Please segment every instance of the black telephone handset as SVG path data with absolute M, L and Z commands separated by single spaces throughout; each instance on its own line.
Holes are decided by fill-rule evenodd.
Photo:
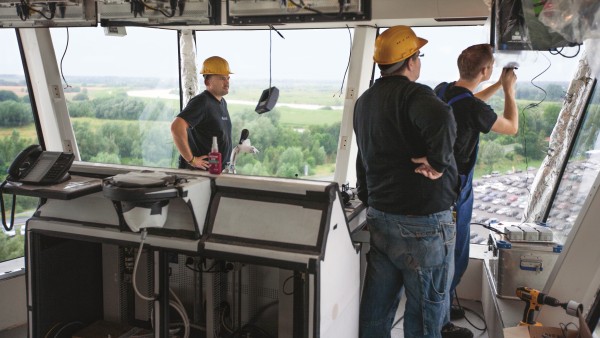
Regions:
M 70 153 L 48 151 L 44 151 L 40 145 L 30 145 L 18 154 L 8 170 L 8 175 L 5 181 L 0 184 L 0 208 L 2 224 L 6 231 L 11 231 L 14 226 L 14 217 L 16 206 L 16 195 L 13 193 L 10 225 L 6 221 L 3 194 L 5 185 L 11 182 L 20 182 L 28 184 L 32 184 L 49 185 L 63 182 L 70 179 L 69 170 L 74 160 L 74 155 Z
M 74 160 L 74 154 L 68 153 L 48 151 L 44 151 L 40 145 L 31 145 L 18 154 L 8 170 L 7 181 L 20 182 L 30 184 L 38 184 L 45 185 L 54 184 L 66 181 L 70 178 L 68 172 Z

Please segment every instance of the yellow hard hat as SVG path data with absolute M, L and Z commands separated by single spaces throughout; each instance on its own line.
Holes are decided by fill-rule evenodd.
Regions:
M 375 49 L 373 59 L 375 62 L 381 65 L 388 65 L 396 63 L 406 59 L 416 52 L 428 42 L 427 40 L 416 36 L 413 30 L 407 26 L 400 25 L 398 26 L 391 27 L 378 36 L 375 43 Z
M 206 59 L 203 63 L 202 69 L 199 73 L 205 75 L 214 74 L 223 75 L 234 74 L 230 70 L 228 62 L 224 59 L 218 56 L 213 56 Z

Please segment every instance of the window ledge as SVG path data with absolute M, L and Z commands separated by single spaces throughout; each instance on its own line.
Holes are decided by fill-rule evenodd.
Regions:
M 26 274 L 25 273 L 25 261 L 24 257 L 20 257 L 8 261 L 0 262 L 0 282 L 4 280 L 9 279 Z

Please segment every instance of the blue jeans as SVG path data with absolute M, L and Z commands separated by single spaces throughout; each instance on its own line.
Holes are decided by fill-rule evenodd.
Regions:
M 455 208 L 456 212 L 456 233 L 455 254 L 454 263 L 455 261 L 454 274 L 450 289 L 450 305 L 455 290 L 467 268 L 469 260 L 470 236 L 470 226 L 473 208 L 473 191 L 472 187 L 473 171 L 472 169 L 468 175 L 459 175 L 461 186 L 460 193 L 457 200 Z M 446 323 L 450 322 L 449 311 L 446 316 Z M 451 309 L 448 306 L 448 311 Z
M 392 324 L 400 299 L 400 291 L 404 286 L 407 299 L 404 314 L 404 337 L 440 337 L 441 328 L 444 323 L 444 314 L 449 306 L 449 296 L 448 291 L 452 277 L 454 258 L 455 228 L 450 210 L 424 216 L 416 216 L 389 214 L 369 207 L 367 214 L 367 223 L 369 227 L 371 248 L 367 256 L 367 269 L 360 309 L 360 338 L 390 338 Z

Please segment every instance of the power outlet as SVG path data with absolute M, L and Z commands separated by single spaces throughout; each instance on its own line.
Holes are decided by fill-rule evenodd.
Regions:
M 70 140 L 63 140 L 63 149 L 66 151 L 64 152 L 73 153 L 73 148 L 72 144 Z
M 342 136 L 340 144 L 340 150 L 346 150 L 348 141 L 348 137 L 346 136 Z
M 60 99 L 61 97 L 60 87 L 57 85 L 51 85 L 50 88 L 52 97 L 56 99 Z
M 354 99 L 355 97 L 355 92 L 354 88 L 348 88 L 347 90 L 346 99 Z

